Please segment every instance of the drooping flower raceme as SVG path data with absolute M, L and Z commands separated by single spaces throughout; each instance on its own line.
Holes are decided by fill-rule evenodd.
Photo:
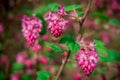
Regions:
M 39 32 L 40 32 L 42 28 L 42 24 L 40 19 L 36 18 L 35 16 L 31 17 L 31 18 L 25 15 L 22 20 L 22 32 L 24 37 L 27 42 L 28 46 L 32 46 L 36 43 L 35 42 L 39 36 Z
M 51 34 L 55 37 L 57 37 L 61 36 L 61 35 L 65 30 L 67 26 L 68 22 L 68 20 L 66 20 L 61 16 L 66 15 L 66 12 L 64 11 L 64 7 L 60 7 L 58 10 L 58 12 L 49 12 L 49 14 L 46 20 L 47 20 L 48 24 L 47 28 L 50 29 Z
M 92 72 L 96 66 L 96 64 L 98 60 L 98 53 L 97 53 L 95 48 L 94 47 L 95 44 L 92 42 L 88 42 L 90 43 L 82 41 L 81 44 L 81 48 L 78 52 L 78 53 L 75 57 L 76 61 L 78 62 L 79 66 L 81 66 L 82 69 L 87 76 L 89 76 Z

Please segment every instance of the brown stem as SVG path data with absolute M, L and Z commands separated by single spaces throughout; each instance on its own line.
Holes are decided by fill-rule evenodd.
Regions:
M 82 28 L 84 22 L 86 18 L 89 13 L 92 2 L 92 0 L 89 0 L 89 3 L 87 8 L 83 17 L 81 17 L 81 20 L 80 18 L 79 23 L 80 27 L 77 35 L 78 35 Z
M 92 1 L 93 0 L 89 0 L 89 3 L 84 15 L 79 21 L 80 28 L 78 33 L 77 36 L 81 30 L 83 24 L 90 10 L 91 5 Z M 59 77 L 63 69 L 69 58 L 71 52 L 69 51 L 67 55 L 62 63 L 61 67 L 60 67 L 56 77 L 56 80 L 58 80 Z
M 63 61 L 61 66 L 60 67 L 56 77 L 56 80 L 58 80 L 59 77 L 63 69 L 69 58 L 71 51 L 69 51 L 67 55 Z

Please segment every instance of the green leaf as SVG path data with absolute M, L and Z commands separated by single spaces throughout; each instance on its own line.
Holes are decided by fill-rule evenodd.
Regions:
M 104 73 L 105 72 L 105 68 L 99 68 L 99 72 Z
M 65 6 L 65 11 L 69 11 L 77 9 L 82 9 L 83 7 L 83 5 L 68 5 L 70 6 Z
M 48 9 L 49 9 L 54 12 L 57 12 L 58 10 L 59 5 L 54 3 L 52 3 L 48 5 Z
M 54 57 L 53 53 L 54 55 L 54 53 L 49 52 L 45 52 L 45 54 L 48 58 L 53 59 Z
M 23 6 L 22 5 L 21 10 L 31 16 L 32 16 L 33 12 L 33 10 L 25 6 Z
M 37 13 L 41 13 L 39 14 L 45 13 L 48 9 L 49 8 L 45 6 L 47 5 L 41 5 L 34 10 L 35 15 Z
M 95 44 L 95 48 L 96 48 L 99 54 L 102 54 L 107 52 L 107 48 L 106 50 L 105 46 L 103 42 L 98 40 L 94 40 Z
M 67 45 L 70 51 L 72 51 L 72 53 L 75 53 L 78 49 L 79 51 L 80 47 L 76 42 L 73 37 L 74 36 L 68 35 L 66 36 L 64 36 L 60 41 L 60 43 L 65 44 Z
M 37 13 L 35 14 L 37 18 L 38 16 L 39 20 L 40 18 L 42 22 L 42 32 L 41 30 L 40 35 L 44 35 L 46 32 L 46 28 L 47 24 L 45 20 L 40 14 L 41 13 Z
M 98 73 L 95 69 L 92 73 L 93 75 L 97 75 Z
M 5 74 L 6 73 L 0 72 L 0 80 L 5 80 Z
M 104 46 L 104 43 L 102 41 L 98 40 L 94 40 L 96 46 Z
M 73 53 L 80 49 L 80 46 L 75 42 L 70 42 L 69 44 L 68 42 L 68 47 Z
M 46 42 L 43 43 L 47 46 L 48 46 L 54 50 L 52 51 L 58 52 L 62 52 L 62 48 L 54 44 Z
M 111 22 L 114 26 L 119 27 L 120 27 L 120 22 L 115 19 L 110 19 L 110 24 Z
M 77 13 L 79 16 L 83 16 L 84 14 L 84 12 L 82 11 L 77 11 Z
M 68 44 L 70 42 L 75 42 L 74 37 L 70 35 L 67 35 L 63 37 L 62 38 L 59 42 L 63 44 Z
M 114 50 L 108 50 L 108 57 L 107 61 L 110 62 L 120 62 L 120 55 Z
M 100 12 L 93 12 L 92 15 L 100 18 L 106 21 L 109 21 L 110 18 L 105 14 Z
M 57 80 L 55 75 L 53 78 L 53 80 Z
M 24 68 L 24 64 L 21 64 L 16 62 L 16 63 L 13 64 L 13 69 L 12 67 L 13 71 L 17 71 Z
M 50 72 L 46 71 L 40 71 L 38 72 L 37 73 L 37 80 L 48 80 L 51 74 Z
M 32 80 L 32 76 L 31 76 L 27 74 L 23 74 L 22 76 L 22 80 Z
M 99 55 L 99 57 L 103 62 L 103 58 L 105 58 L 109 55 L 108 54 L 107 50 L 103 42 L 98 40 L 93 41 L 95 42 L 95 44 L 94 49 L 95 47 Z
M 96 43 L 95 47 L 99 55 L 100 60 L 104 62 L 120 62 L 120 55 L 118 55 L 118 53 L 114 50 L 110 50 L 106 49 L 103 42 L 98 40 L 95 40 L 95 45 Z

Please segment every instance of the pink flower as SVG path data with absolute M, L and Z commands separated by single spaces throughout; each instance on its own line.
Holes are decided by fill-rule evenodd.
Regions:
M 96 8 L 104 7 L 103 6 L 103 0 L 95 0 L 95 3 L 94 4 Z
M 49 12 L 49 14 L 47 18 L 48 26 L 48 30 L 49 28 L 51 33 L 54 37 L 58 37 L 61 36 L 61 35 L 65 30 L 67 26 L 68 22 L 68 21 L 64 19 L 61 15 L 64 15 L 65 14 L 64 9 L 64 7 L 59 8 L 59 11 L 56 13 L 53 12 Z
M 0 23 L 0 33 L 4 32 L 3 31 L 3 25 L 4 24 Z
M 55 74 L 55 68 L 51 66 L 46 69 L 53 74 Z
M 36 74 L 34 73 L 37 72 L 33 69 L 26 69 L 26 73 L 30 75 Z
M 58 8 L 58 14 L 61 15 L 67 15 L 67 13 L 65 11 L 63 6 L 62 6 Z
M 93 28 L 95 29 L 97 26 L 95 23 L 89 20 L 87 20 L 85 24 L 86 27 Z
M 44 41 L 48 40 L 48 35 L 46 33 L 42 38 Z
M 106 14 L 110 15 L 108 16 L 113 16 L 113 11 L 111 9 L 107 9 L 106 12 Z
M 73 74 L 73 76 L 74 80 L 82 80 L 82 75 L 79 73 L 77 72 Z
M 18 53 L 16 57 L 16 61 L 19 63 L 24 63 L 25 59 L 28 57 L 26 53 L 24 53 L 20 52 L 22 53 Z
M 48 62 L 48 58 L 46 57 L 42 57 L 44 56 L 40 57 L 39 56 L 38 61 L 42 64 L 47 64 Z
M 25 39 L 26 40 L 28 45 L 31 46 L 32 46 L 36 43 L 35 42 L 39 36 L 39 32 L 41 31 L 42 27 L 42 25 L 41 20 L 40 20 L 34 16 L 32 17 L 31 18 L 25 15 L 22 20 L 22 29 L 23 35 Z
M 41 50 L 41 45 L 37 44 L 35 44 L 33 48 L 34 52 L 37 52 L 35 53 L 39 52 L 40 48 Z
M 105 32 L 101 32 L 101 37 L 104 43 L 108 44 L 110 42 L 110 38 L 109 34 Z
M 27 68 L 29 68 L 34 65 L 34 62 L 32 60 L 28 59 L 27 60 L 26 59 L 24 63 Z
M 78 62 L 79 66 L 81 66 L 82 69 L 87 76 L 89 76 L 92 72 L 96 66 L 96 64 L 98 60 L 98 54 L 95 49 L 94 47 L 94 43 L 92 42 L 88 43 L 90 42 L 84 42 L 84 40 L 81 44 L 81 48 L 78 52 L 78 53 L 75 57 L 76 61 Z
M 120 10 L 120 6 L 116 0 L 112 0 L 112 5 L 111 5 L 114 10 Z
M 0 58 L 0 62 L 3 64 L 6 64 L 8 60 L 7 56 L 3 56 Z
M 20 76 L 17 74 L 15 73 L 11 75 L 10 80 L 20 80 Z

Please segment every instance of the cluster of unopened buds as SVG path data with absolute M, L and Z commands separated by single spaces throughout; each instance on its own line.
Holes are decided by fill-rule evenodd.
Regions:
M 49 14 L 47 18 L 46 19 L 48 23 L 48 27 L 46 28 L 50 29 L 51 34 L 55 37 L 57 37 L 61 36 L 61 35 L 65 30 L 67 26 L 68 22 L 68 20 L 66 20 L 61 16 L 65 16 L 67 14 L 64 10 L 64 7 L 59 7 L 58 12 L 49 12 Z
M 98 60 L 98 52 L 97 54 L 95 47 L 94 49 L 95 43 L 93 42 L 87 42 L 83 40 L 80 41 L 81 48 L 78 52 L 76 56 L 75 54 L 75 58 L 78 63 L 78 64 L 82 69 L 87 76 L 89 76 L 95 68 L 96 66 L 96 64 Z

